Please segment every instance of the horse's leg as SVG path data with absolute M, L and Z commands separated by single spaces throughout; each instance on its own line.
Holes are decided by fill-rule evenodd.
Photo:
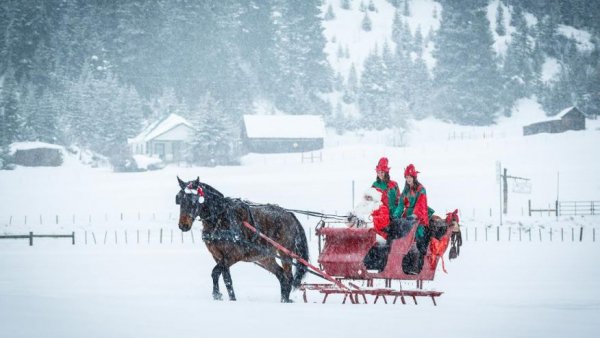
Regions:
M 287 258 L 282 259 L 282 268 L 283 276 L 281 284 L 282 296 L 282 302 L 293 302 L 288 298 L 291 292 L 293 275 L 292 270 L 292 261 L 289 257 L 285 257 Z
M 211 274 L 213 281 L 213 299 L 218 300 L 222 300 L 222 296 L 219 289 L 219 278 L 221 274 L 222 272 L 223 274 L 223 267 L 219 262 L 213 269 Z
M 272 257 L 268 257 L 259 261 L 260 265 L 268 271 L 272 273 L 276 276 L 280 283 L 281 291 L 281 301 L 286 303 L 291 302 L 289 297 L 291 290 L 292 273 L 291 272 L 291 267 L 289 275 L 286 278 L 286 274 L 283 268 L 277 264 L 276 260 Z
M 229 298 L 231 301 L 235 301 L 236 299 L 234 291 L 233 286 L 231 275 L 228 266 L 224 266 L 222 271 L 223 275 L 223 279 L 228 292 Z

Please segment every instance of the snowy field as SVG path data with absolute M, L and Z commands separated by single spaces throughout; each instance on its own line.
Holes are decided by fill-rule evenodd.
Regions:
M 404 147 L 391 147 L 394 134 L 359 133 L 341 136 L 330 135 L 318 161 L 302 163 L 300 154 L 244 156 L 241 166 L 209 168 L 170 166 L 162 170 L 142 173 L 114 173 L 105 168 L 88 168 L 69 156 L 62 168 L 18 168 L 13 171 L 0 171 L 0 234 L 76 233 L 76 246 L 66 239 L 35 239 L 31 248 L 26 240 L 0 240 L 0 324 L 3 337 L 178 337 L 223 336 L 266 337 L 368 336 L 390 337 L 408 334 L 472 337 L 595 337 L 600 327 L 600 289 L 596 286 L 600 275 L 600 229 L 598 216 L 527 216 L 527 201 L 544 208 L 556 200 L 599 200 L 600 192 L 600 162 L 596 155 L 600 134 L 598 121 L 587 121 L 587 131 L 521 137 L 521 127 L 540 112 L 531 102 L 522 102 L 522 112 L 492 128 L 457 127 L 432 120 L 413 122 Z M 195 225 L 195 244 L 187 233 L 183 244 L 177 226 L 176 175 L 185 180 L 199 177 L 229 196 L 279 204 L 288 208 L 344 214 L 352 208 L 352 181 L 356 199 L 375 177 L 374 168 L 380 156 L 390 157 L 391 176 L 400 182 L 404 166 L 414 163 L 428 192 L 430 205 L 440 214 L 459 208 L 463 227 L 470 230 L 458 260 L 447 262 L 448 275 L 439 270 L 435 281 L 424 287 L 444 291 L 436 307 L 425 298 L 416 305 L 344 305 L 335 297 L 322 306 L 320 294 L 309 294 L 309 304 L 303 304 L 300 292 L 293 293 L 295 304 L 280 304 L 277 279 L 252 264 L 236 264 L 231 271 L 239 302 L 212 301 L 210 272 L 214 263 L 199 238 L 200 224 Z M 499 220 L 499 186 L 496 179 L 497 160 L 513 175 L 532 179 L 531 194 L 516 194 L 509 185 L 508 215 Z M 318 220 L 299 216 L 308 233 Z M 311 236 L 311 262 L 316 263 L 316 240 Z M 158 243 L 160 228 L 164 233 L 163 244 Z M 501 241 L 495 238 L 499 227 Z M 506 240 L 510 228 L 512 241 Z M 137 229 L 142 243 L 137 244 Z

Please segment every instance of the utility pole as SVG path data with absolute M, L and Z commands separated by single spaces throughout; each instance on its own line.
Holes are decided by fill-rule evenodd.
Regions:
M 504 202 L 502 210 L 503 214 L 507 214 L 508 194 L 508 179 L 519 180 L 529 181 L 529 178 L 518 177 L 516 176 L 511 176 L 507 174 L 507 168 L 504 168 L 503 173 L 503 175 L 501 175 L 502 181 L 503 200 Z

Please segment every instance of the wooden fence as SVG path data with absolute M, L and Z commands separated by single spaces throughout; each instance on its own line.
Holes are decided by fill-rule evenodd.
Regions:
M 559 201 L 558 203 L 559 215 L 565 215 L 569 216 L 578 215 L 600 215 L 600 201 Z
M 528 200 L 528 213 L 530 217 L 534 213 L 545 214 L 559 216 L 590 215 L 600 215 L 600 201 L 555 201 L 553 206 L 549 205 L 547 209 L 539 208 L 533 208 L 531 200 Z
M 72 240 L 72 245 L 75 245 L 75 232 L 73 232 L 69 235 L 65 234 L 34 234 L 33 232 L 29 232 L 29 234 L 23 235 L 0 235 L 0 239 L 29 239 L 29 245 L 33 247 L 33 239 L 36 238 L 71 238 Z
M 587 241 L 596 242 L 596 235 L 597 231 L 595 227 L 570 227 L 566 228 L 562 227 L 544 228 L 529 228 L 504 226 L 500 227 L 461 227 L 463 241 L 482 242 L 494 241 L 497 242 L 581 242 Z

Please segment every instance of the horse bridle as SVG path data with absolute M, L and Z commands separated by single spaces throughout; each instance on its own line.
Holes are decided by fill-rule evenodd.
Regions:
M 211 221 L 221 216 L 226 210 L 224 207 L 220 212 L 212 214 L 208 218 L 203 218 L 199 215 L 201 206 L 205 201 L 205 194 L 216 195 L 212 191 L 206 190 L 199 186 L 195 190 L 191 185 L 191 183 L 182 190 L 184 198 L 188 196 L 192 196 L 191 201 L 192 206 L 191 213 L 194 220 L 197 216 L 201 222 Z M 178 194 L 176 197 L 176 204 L 179 205 L 181 204 L 181 199 Z

